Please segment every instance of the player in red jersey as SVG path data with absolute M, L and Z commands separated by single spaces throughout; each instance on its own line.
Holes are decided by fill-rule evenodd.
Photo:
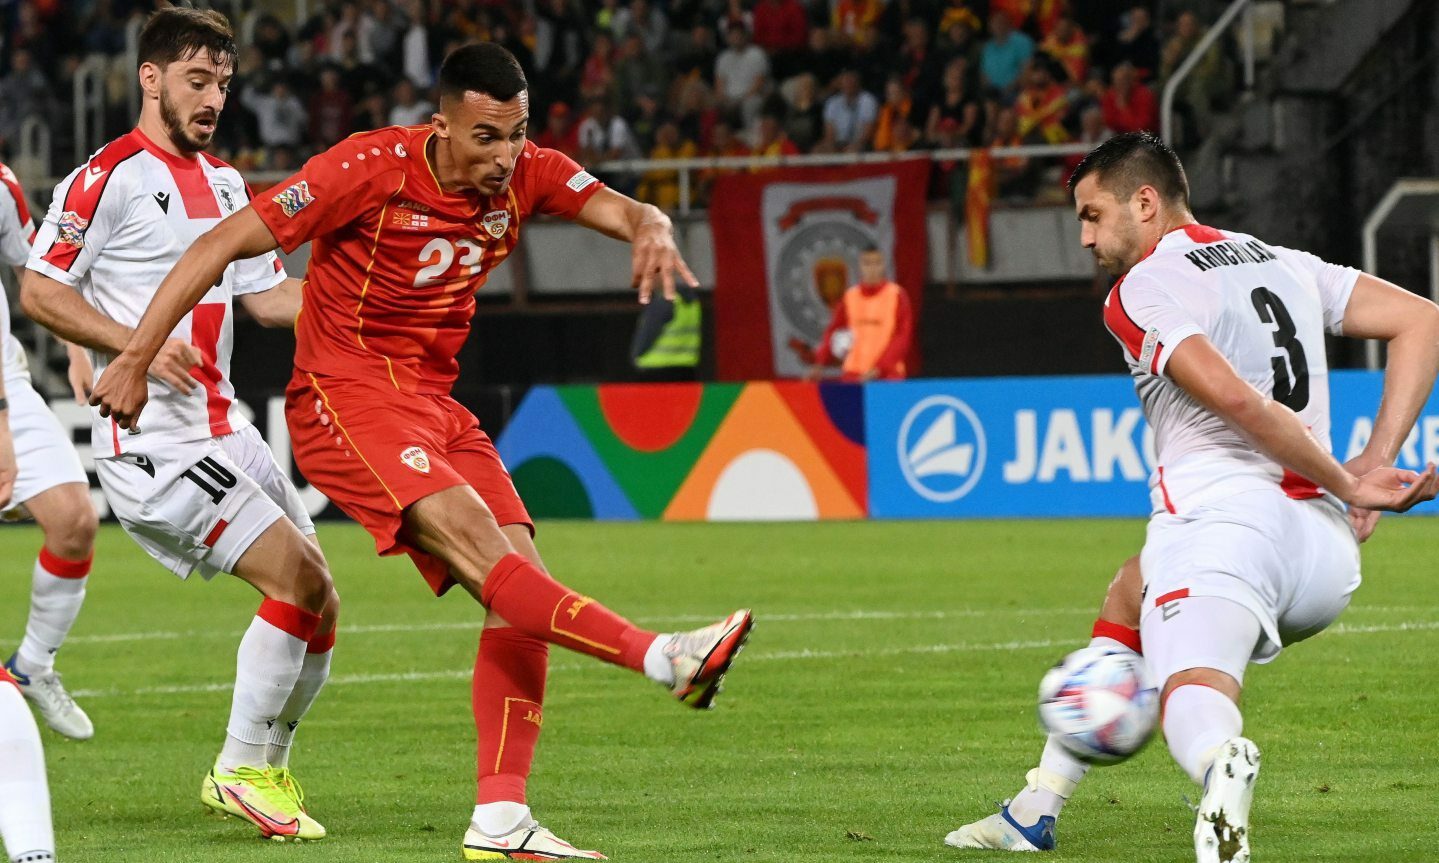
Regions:
M 746 609 L 693 633 L 649 633 L 548 576 L 534 544 L 532 522 L 488 436 L 471 413 L 448 395 L 459 370 L 455 353 L 468 335 L 477 289 L 517 244 L 521 223 L 534 213 L 564 217 L 633 245 L 633 281 L 643 303 L 657 287 L 672 296 L 676 277 L 696 283 L 675 247 L 670 221 L 657 209 L 615 193 L 560 152 L 537 148 L 526 140 L 529 105 L 524 74 L 511 54 L 488 42 L 457 49 L 441 67 L 441 108 L 428 126 L 394 127 L 354 136 L 314 158 L 272 194 L 244 208 L 195 242 L 165 279 L 124 353 L 109 364 L 91 400 L 126 429 L 135 425 L 146 400 L 145 367 L 173 325 L 192 307 L 229 261 L 313 241 L 297 335 L 296 370 L 287 394 L 287 415 L 298 464 L 309 480 L 373 534 L 380 554 L 409 553 L 436 595 L 459 583 L 488 610 L 474 675 L 474 708 L 480 745 L 478 802 L 463 844 L 466 858 L 602 859 L 598 853 L 578 850 L 538 825 L 525 804 L 526 781 L 541 723 L 549 642 L 647 674 L 688 705 L 709 708 L 753 623 Z

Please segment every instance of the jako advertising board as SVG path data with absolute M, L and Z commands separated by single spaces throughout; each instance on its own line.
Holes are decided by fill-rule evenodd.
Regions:
M 1143 516 L 1149 514 L 1148 477 L 1155 464 L 1152 439 L 1128 376 L 1090 376 L 1084 377 L 954 379 L 868 385 L 865 395 L 870 517 L 917 518 L 1091 516 Z M 1368 372 L 1336 372 L 1331 375 L 1333 448 L 1345 460 L 1361 451 L 1369 437 L 1382 386 L 1382 375 Z M 1439 396 L 1431 399 L 1402 452 L 1398 466 L 1415 469 L 1439 458 Z M 1439 505 L 1428 503 L 1416 511 L 1439 513 Z

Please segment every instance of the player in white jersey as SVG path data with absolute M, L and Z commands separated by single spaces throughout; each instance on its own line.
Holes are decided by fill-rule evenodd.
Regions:
M 9 303 L 0 291 L 0 349 L 3 353 L 4 388 L 0 395 L 9 405 L 5 413 L 18 467 L 13 496 L 0 506 L 4 519 L 34 518 L 45 537 L 31 572 L 31 606 L 23 639 L 5 663 L 23 693 L 53 730 L 72 739 L 89 739 L 94 731 L 91 720 L 69 695 L 55 669 L 55 657 L 80 612 L 92 559 L 98 519 L 89 495 L 89 481 L 71 440 L 41 396 L 32 387 L 24 349 L 10 332 Z M 0 163 L 0 260 L 14 268 L 18 278 L 29 253 L 34 227 L 24 193 L 11 169 Z M 81 357 L 78 364 L 88 370 L 88 363 Z
M 270 838 L 320 839 L 325 829 L 307 814 L 287 759 L 294 729 L 327 678 L 339 601 L 304 506 L 255 429 L 238 411 L 229 377 L 233 297 L 264 324 L 292 326 L 299 304 L 298 282 L 288 280 L 276 256 L 269 254 L 229 266 L 201 303 L 170 335 L 162 368 L 151 367 L 150 395 L 158 409 L 140 430 L 126 432 L 96 413 L 92 441 L 100 482 L 118 519 L 134 540 L 175 575 L 230 573 L 253 585 L 265 598 L 240 644 L 233 700 L 224 746 L 200 790 L 204 805 L 248 819 Z M 218 12 L 170 7 L 153 13 L 139 36 L 139 77 L 144 97 L 141 117 L 135 130 L 105 146 L 59 185 L 32 249 L 21 297 L 27 313 L 62 337 L 91 349 L 97 373 L 122 350 L 157 286 L 192 241 L 249 200 L 245 183 L 235 169 L 202 153 L 213 135 L 233 70 L 236 46 L 229 24 Z
M 1391 467 L 1432 388 L 1439 362 L 1439 307 L 1380 279 L 1244 235 L 1198 225 L 1189 210 L 1187 182 L 1177 156 L 1153 134 L 1116 136 L 1086 157 L 1070 180 L 1084 243 L 1109 272 L 1123 276 L 1105 301 L 1105 323 L 1121 344 L 1155 440 L 1158 466 L 1150 482 L 1153 513 L 1138 568 L 1128 563 L 1112 586 L 1104 611 L 1115 627 L 1094 634 L 1113 649 L 1140 649 L 1140 638 L 1112 637 L 1137 622 L 1147 664 L 1162 687 L 1164 733 L 1172 756 L 1204 790 L 1195 824 L 1194 849 L 1200 863 L 1249 860 L 1248 819 L 1260 750 L 1244 736 L 1237 703 L 1247 663 L 1272 661 L 1282 648 L 1322 631 L 1342 612 L 1360 581 L 1358 544 L 1372 532 L 1377 510 L 1403 511 L 1434 496 L 1439 484 L 1433 464 L 1420 474 Z M 1328 379 L 1324 332 L 1386 340 L 1390 357 L 1373 436 L 1363 455 L 1342 466 L 1329 453 Z M 1055 753 L 1052 741 L 1024 788 L 1000 813 L 961 828 L 945 838 L 952 846 L 1029 851 L 1053 849 L 1055 818 L 1085 772 L 1083 763 Z M 1131 596 L 1142 573 L 1142 601 Z

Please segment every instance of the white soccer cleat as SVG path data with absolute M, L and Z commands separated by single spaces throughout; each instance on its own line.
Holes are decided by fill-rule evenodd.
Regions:
M 88 716 L 75 702 L 63 685 L 59 674 L 53 671 L 42 674 L 24 675 L 15 668 L 15 660 L 12 656 L 6 667 L 24 695 L 35 707 L 48 727 L 65 737 L 76 740 L 87 740 L 93 737 L 94 727 Z
M 954 848 L 1001 850 L 1019 852 L 1036 852 L 1053 850 L 1056 844 L 1055 835 L 1055 817 L 1043 815 L 1033 827 L 1025 827 L 1017 823 L 1010 814 L 1007 803 L 999 812 L 959 828 L 945 836 L 945 844 Z
M 1198 808 L 1194 836 L 1197 863 L 1246 863 L 1250 860 L 1249 817 L 1253 794 L 1261 759 L 1259 748 L 1251 741 L 1242 737 L 1234 737 L 1222 743 L 1206 776 L 1205 789 Z
M 462 848 L 464 859 L 472 861 L 481 860 L 555 860 L 576 859 L 607 860 L 606 856 L 596 851 L 579 849 L 561 839 L 530 817 L 510 832 L 501 836 L 490 836 L 484 833 L 472 821 L 466 832 Z
M 662 649 L 672 665 L 674 680 L 670 691 L 681 702 L 697 709 L 709 709 L 722 688 L 725 675 L 734 659 L 743 648 L 754 625 L 752 614 L 746 609 L 740 609 L 722 620 L 705 627 L 672 636 Z

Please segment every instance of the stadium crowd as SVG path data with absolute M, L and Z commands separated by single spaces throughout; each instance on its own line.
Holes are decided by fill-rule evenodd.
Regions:
M 208 3 L 249 26 L 213 151 L 243 171 L 285 171 L 353 132 L 389 125 L 426 122 L 433 110 L 435 67 L 451 48 L 475 39 L 500 42 L 518 56 L 532 84 L 532 138 L 592 165 L 613 159 L 886 151 L 1103 140 L 1113 133 L 1157 128 L 1160 89 L 1205 31 L 1197 13 L 1185 8 L 1159 21 L 1154 0 L 686 0 L 331 0 L 309 3 L 311 15 L 301 23 L 242 3 Z M 73 75 L 84 57 L 107 57 L 107 131 L 119 132 L 133 122 L 125 95 L 135 76 L 124 60 L 126 22 L 164 4 L 153 0 L 19 0 L 0 6 L 0 154 L 14 155 L 13 142 L 26 116 L 46 118 L 58 150 L 68 133 Z M 1180 115 L 1191 138 L 1233 89 L 1234 63 L 1226 50 L 1215 48 L 1180 93 Z M 999 199 L 1028 200 L 1061 194 L 1062 166 L 1055 161 L 1008 158 L 995 161 Z M 616 186 L 669 210 L 677 205 L 681 189 L 674 169 L 605 177 Z M 961 196 L 965 173 L 941 162 L 933 186 L 936 196 Z M 704 171 L 693 189 L 700 205 L 717 171 Z

